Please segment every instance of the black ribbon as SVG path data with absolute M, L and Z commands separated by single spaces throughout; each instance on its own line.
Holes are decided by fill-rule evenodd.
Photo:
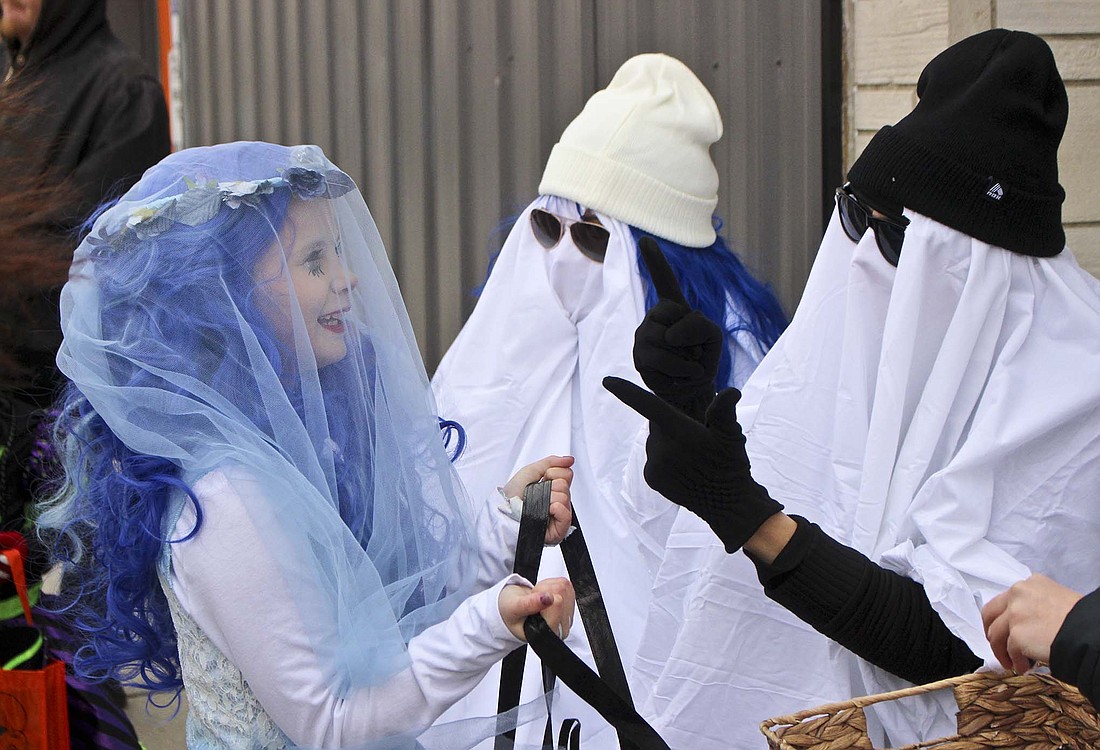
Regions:
M 523 624 L 528 643 L 542 662 L 548 703 L 556 676 L 594 709 L 616 729 L 622 750 L 669 750 L 668 745 L 636 711 L 588 548 L 574 507 L 573 518 L 574 531 L 561 543 L 561 550 L 575 591 L 580 614 L 598 672 L 592 670 L 554 633 L 541 615 L 531 615 Z M 549 481 L 527 485 L 513 571 L 532 581 L 537 579 L 548 521 L 551 489 Z M 527 648 L 520 647 L 504 658 L 497 712 L 504 713 L 518 706 Z M 543 744 L 544 750 L 580 750 L 580 723 L 575 718 L 563 721 L 555 747 L 549 705 Z M 514 745 L 514 730 L 498 734 L 494 750 L 507 750 Z

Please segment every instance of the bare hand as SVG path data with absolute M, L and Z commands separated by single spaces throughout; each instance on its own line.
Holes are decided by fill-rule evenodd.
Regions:
M 528 616 L 541 613 L 553 632 L 557 633 L 564 640 L 568 635 L 571 627 L 575 605 L 575 595 L 571 582 L 564 578 L 552 578 L 541 581 L 533 588 L 516 585 L 507 585 L 502 589 L 498 599 L 498 606 L 502 619 L 513 634 L 522 641 L 527 641 L 522 625 Z
M 1037 662 L 1049 663 L 1051 645 L 1069 612 L 1081 597 L 1078 593 L 1040 574 L 1034 574 L 1027 579 L 1019 582 L 987 603 L 981 612 L 987 637 L 998 660 L 1005 669 L 1021 673 L 1028 671 Z
M 571 456 L 556 456 L 552 455 L 521 468 L 503 488 L 507 497 L 522 497 L 527 484 L 540 481 L 551 482 L 551 496 L 548 525 L 545 540 L 546 544 L 558 544 L 564 539 L 572 523 L 570 488 L 573 477 L 572 465 L 575 459 Z

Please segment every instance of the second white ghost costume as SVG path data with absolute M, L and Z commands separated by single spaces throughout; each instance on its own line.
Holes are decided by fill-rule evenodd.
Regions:
M 808 517 L 837 540 L 864 552 L 875 562 L 920 582 L 946 625 L 991 666 L 996 663 L 984 638 L 980 605 L 1030 572 L 1043 572 L 1080 591 L 1100 585 L 1100 503 L 1094 500 L 1100 481 L 1100 381 L 1085 374 L 1100 371 L 1100 284 L 1078 266 L 1069 249 L 1053 258 L 1029 258 L 988 245 L 912 212 L 905 250 L 897 270 L 883 261 L 870 231 L 857 246 L 844 235 L 835 216 L 823 241 L 802 302 L 790 326 L 745 385 L 737 416 L 746 433 L 754 477 L 792 513 Z M 760 720 L 836 700 L 903 687 L 905 683 L 859 660 L 765 597 L 753 566 L 743 554 L 728 555 L 712 534 L 703 567 L 677 560 L 681 550 L 694 547 L 709 530 L 686 511 L 681 511 L 666 543 L 668 548 L 632 679 L 653 695 L 643 709 L 674 748 L 760 748 Z M 908 714 L 888 717 L 897 735 L 950 731 L 950 719 L 921 702 Z M 682 612 L 680 623 L 665 615 Z
M 919 105 L 906 118 L 876 135 L 849 172 L 852 187 L 902 207 L 909 221 L 897 267 L 887 262 L 874 227 L 853 242 L 834 210 L 793 322 L 746 384 L 737 411 L 755 478 L 777 500 L 882 567 L 920 583 L 932 607 L 949 630 L 989 666 L 995 665 L 979 615 L 983 603 L 1034 571 L 1080 591 L 1100 585 L 1100 368 L 1100 283 L 1080 267 L 1064 242 L 1060 209 L 1064 194 L 1057 181 L 1057 149 L 1067 118 L 1067 97 L 1048 45 L 1031 34 L 992 29 L 959 42 L 929 63 L 918 84 Z M 633 678 L 651 697 L 643 707 L 673 748 L 704 750 L 759 748 L 761 720 L 853 696 L 899 688 L 905 684 L 823 637 L 766 596 L 745 554 L 728 554 L 713 535 L 702 567 L 682 554 L 700 541 L 700 522 L 681 510 L 670 534 Z M 894 704 L 877 714 L 891 746 L 954 733 L 954 705 L 949 695 Z M 636 504 L 647 517 L 646 495 L 639 489 Z

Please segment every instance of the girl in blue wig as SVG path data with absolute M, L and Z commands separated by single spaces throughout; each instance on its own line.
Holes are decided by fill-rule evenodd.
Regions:
M 509 574 L 518 522 L 490 505 L 469 503 L 452 469 L 405 309 L 374 223 L 352 181 L 315 148 L 239 143 L 177 152 L 152 169 L 115 205 L 104 210 L 77 251 L 62 299 L 61 369 L 70 380 L 56 429 L 66 475 L 39 523 L 55 539 L 73 620 L 88 638 L 74 661 L 79 674 L 189 693 L 189 747 L 396 747 L 408 743 L 520 642 L 523 618 L 538 611 L 565 637 L 571 622 L 573 595 L 568 581 L 553 578 L 535 586 Z M 570 526 L 571 457 L 550 456 L 523 467 L 503 488 L 512 497 L 531 481 L 551 480 L 554 498 L 547 543 L 559 542 Z M 436 734 L 435 747 L 467 747 L 499 729 L 496 717 Z

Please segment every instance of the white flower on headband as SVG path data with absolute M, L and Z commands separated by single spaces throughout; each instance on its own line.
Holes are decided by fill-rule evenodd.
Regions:
M 259 196 L 273 193 L 276 186 L 281 187 L 287 183 L 280 178 L 255 181 L 235 181 L 218 183 L 217 188 L 223 202 L 231 208 L 236 209 L 245 204 L 253 206 L 257 205 Z
M 132 228 L 140 224 L 153 218 L 157 215 L 157 208 L 150 206 L 145 206 L 137 208 L 131 213 L 126 222 L 126 226 Z

